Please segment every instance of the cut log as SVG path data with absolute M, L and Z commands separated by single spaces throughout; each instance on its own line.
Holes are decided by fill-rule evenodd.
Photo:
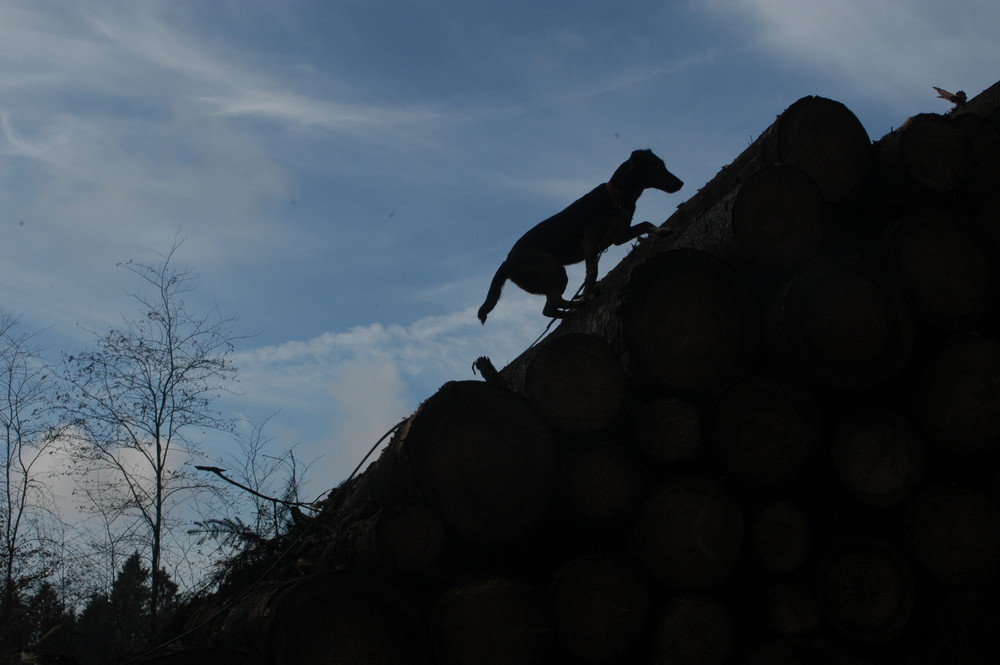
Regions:
M 587 663 L 603 663 L 618 659 L 626 655 L 636 643 L 645 625 L 649 608 L 649 593 L 642 571 L 630 560 L 615 553 L 580 558 L 566 565 L 557 575 L 551 590 L 551 612 L 556 632 L 563 647 Z
M 437 514 L 424 504 L 415 503 L 384 510 L 373 517 L 350 524 L 339 538 L 331 543 L 332 550 L 324 558 L 328 560 L 346 559 L 356 568 L 362 570 L 381 570 L 414 571 L 429 567 L 445 553 L 447 538 L 445 526 Z
M 932 488 L 917 498 L 909 510 L 906 521 L 908 540 L 918 563 L 938 580 L 954 585 L 974 585 L 994 581 L 1000 574 L 1000 506 L 987 494 L 968 487 L 951 485 Z
M 988 336 L 973 334 L 966 334 L 952 339 L 936 351 L 919 369 L 913 390 L 912 407 L 915 420 L 929 440 L 952 452 L 963 453 L 983 453 L 1000 449 L 1000 341 Z
M 686 231 L 682 245 L 706 251 L 742 269 L 767 272 L 786 271 L 800 267 L 815 256 L 822 242 L 825 224 L 824 202 L 819 188 L 807 174 L 791 166 L 780 165 L 765 168 L 753 174 L 735 190 L 699 217 Z
M 909 420 L 897 412 L 882 407 L 864 407 L 850 412 L 842 418 L 833 436 L 832 447 L 833 468 L 841 485 L 850 496 L 868 505 L 878 507 L 893 507 L 902 505 L 913 496 L 923 480 L 925 468 L 925 454 L 919 434 Z
M 767 588 L 763 595 L 764 604 L 763 609 L 767 619 L 767 625 L 775 634 L 786 636 L 799 636 L 808 635 L 816 631 L 821 621 L 821 610 L 819 602 L 813 590 L 801 582 L 783 581 L 774 584 Z
M 398 431 L 389 447 L 355 483 L 344 491 L 345 500 L 330 509 L 342 514 L 364 514 L 373 505 L 391 509 L 413 502 L 428 504 L 457 537 L 476 543 L 508 542 L 525 536 L 539 521 L 549 506 L 554 476 L 555 454 L 551 431 L 526 401 L 509 392 L 481 382 L 466 381 L 446 383 L 435 395 L 428 399 Z
M 625 399 L 625 371 L 607 343 L 597 337 L 581 334 L 571 334 L 550 338 L 527 364 L 524 389 L 530 402 L 553 428 L 570 433 L 594 432 L 608 427 L 620 413 Z
M 769 350 L 778 365 L 808 381 L 821 383 L 839 390 L 865 390 L 888 383 L 906 365 L 913 347 L 913 330 L 909 312 L 899 290 L 883 270 L 873 264 L 847 257 L 829 257 L 816 262 L 799 273 L 771 298 L 766 313 L 766 332 Z
M 751 646 L 742 657 L 735 661 L 735 665 L 873 665 L 872 661 L 859 656 L 839 642 L 827 638 L 807 636 L 809 637 L 790 637 L 766 639 Z M 919 661 L 905 661 L 898 661 L 907 665 L 917 665 Z M 924 662 L 919 665 L 930 665 Z
M 373 578 L 353 573 L 324 573 L 284 583 L 258 587 L 229 611 L 218 630 L 212 630 L 221 646 L 232 649 L 244 649 L 266 655 L 267 662 L 276 665 L 321 662 L 342 665 L 389 665 L 426 662 L 427 649 L 421 624 L 410 602 L 386 584 Z
M 816 96 L 808 96 L 798 100 L 786 109 L 738 158 L 715 178 L 722 181 L 709 189 L 717 196 L 719 185 L 727 191 L 761 169 L 779 164 L 792 166 L 808 174 L 819 187 L 825 200 L 832 203 L 843 202 L 858 195 L 866 183 L 873 166 L 872 142 L 862 124 L 848 108 L 839 102 Z
M 702 589 L 719 585 L 729 577 L 739 560 L 743 538 L 743 513 L 734 496 L 717 480 L 695 476 L 685 476 L 667 482 L 653 489 L 643 500 L 633 526 L 633 542 L 638 560 L 658 583 L 677 589 Z
M 924 323 L 937 330 L 952 332 L 972 330 L 992 312 L 1000 301 L 1000 258 L 987 233 L 977 223 L 965 222 L 955 210 L 929 208 L 909 214 L 894 226 L 888 241 L 887 262 L 904 293 L 914 315 Z
M 915 590 L 912 573 L 906 561 L 890 546 L 879 540 L 866 538 L 848 538 L 836 545 L 820 566 L 818 587 L 820 602 L 831 625 L 847 638 L 862 644 L 877 644 L 887 642 L 901 633 L 911 618 L 915 597 Z
M 752 522 L 750 544 L 756 562 L 766 571 L 772 573 L 789 573 L 799 568 L 805 562 L 810 550 L 811 532 L 808 515 L 797 505 L 785 500 L 776 500 L 763 505 L 756 513 Z
M 213 648 L 192 648 L 173 651 L 140 661 L 142 665 L 265 665 L 265 660 L 257 655 L 237 650 Z M 44 660 L 39 662 L 45 664 Z
M 562 518 L 578 527 L 601 530 L 620 526 L 632 517 L 642 495 L 643 480 L 638 466 L 632 455 L 622 448 L 606 444 L 585 446 L 567 453 L 562 460 L 558 474 L 555 495 L 555 502 Z
M 966 134 L 956 127 L 946 118 L 936 114 L 926 113 L 911 117 L 904 124 L 877 143 L 880 171 L 882 178 L 898 199 L 906 199 L 912 204 L 916 198 L 956 192 L 969 180 L 975 168 L 975 159 Z
M 738 276 L 719 260 L 704 252 L 681 249 L 666 252 L 648 261 L 633 272 L 622 307 L 622 321 L 626 345 L 630 354 L 630 370 L 655 388 L 682 394 L 700 394 L 740 375 L 752 360 L 759 338 L 759 315 L 756 302 Z
M 733 652 L 736 635 L 734 621 L 729 609 L 715 598 L 700 593 L 676 597 L 660 612 L 654 623 L 653 648 L 654 662 L 675 665 L 721 665 L 728 662 Z
M 654 460 L 666 463 L 692 459 L 696 456 L 701 448 L 703 439 L 702 415 L 700 409 L 690 402 L 671 397 L 661 397 L 643 404 L 631 415 L 630 440 L 632 448 Z
M 787 484 L 797 477 L 810 457 L 821 445 L 823 428 L 822 415 L 815 399 L 801 388 L 783 381 L 763 376 L 750 376 L 728 386 L 715 407 L 713 417 L 713 441 L 715 454 L 730 475 L 742 482 L 755 487 L 774 487 Z
M 983 194 L 994 192 L 1000 184 L 1000 130 L 983 117 L 968 113 L 952 118 L 952 124 L 967 136 L 974 158 L 975 168 L 967 184 L 967 190 L 974 193 Z
M 541 601 L 532 588 L 518 580 L 506 578 L 491 578 L 481 581 L 468 583 L 451 589 L 436 604 L 431 614 L 430 621 L 436 652 L 441 662 L 450 665 L 527 665 L 539 662 L 551 643 L 552 628 Z

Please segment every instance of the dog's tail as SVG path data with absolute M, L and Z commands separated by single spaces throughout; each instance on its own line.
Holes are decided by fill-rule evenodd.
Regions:
M 485 301 L 478 311 L 478 317 L 481 323 L 485 324 L 488 313 L 493 310 L 500 298 L 503 286 L 507 279 L 507 265 L 504 261 L 499 267 L 492 281 Z

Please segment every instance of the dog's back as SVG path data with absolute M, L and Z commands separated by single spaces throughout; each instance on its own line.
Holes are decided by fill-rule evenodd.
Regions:
M 562 265 L 570 265 L 585 260 L 584 245 L 585 237 L 607 229 L 620 213 L 607 196 L 604 185 L 600 185 L 558 213 L 541 222 L 527 232 L 516 242 L 508 256 L 509 259 L 523 253 L 527 250 L 533 252 L 541 251 L 551 256 Z
M 493 278 L 485 301 L 477 313 L 482 323 L 499 300 L 503 285 L 509 279 L 529 293 L 546 295 L 545 315 L 556 317 L 565 316 L 567 310 L 580 307 L 583 302 L 576 300 L 568 301 L 563 298 L 568 279 L 564 266 L 587 261 L 584 295 L 591 298 L 596 292 L 597 261 L 601 252 L 612 244 L 622 244 L 644 233 L 660 232 L 649 221 L 631 227 L 636 201 L 644 189 L 654 188 L 669 192 L 677 191 L 684 184 L 667 170 L 662 160 L 649 150 L 637 150 L 615 172 L 607 183 L 598 186 L 560 212 L 539 223 L 522 236 L 515 244 Z

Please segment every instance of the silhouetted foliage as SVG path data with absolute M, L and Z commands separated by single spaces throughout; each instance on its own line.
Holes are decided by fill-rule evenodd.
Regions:
M 108 594 L 93 594 L 80 615 L 74 630 L 73 650 L 82 665 L 101 665 L 118 662 L 122 657 L 140 652 L 150 646 L 156 636 L 151 629 L 151 604 L 153 596 L 152 579 L 149 569 L 142 565 L 140 554 L 136 552 L 125 561 Z M 176 608 L 178 587 L 162 569 L 159 576 L 160 593 L 157 598 L 156 615 L 165 623 Z
M 81 435 L 75 454 L 88 470 L 108 471 L 117 481 L 109 485 L 105 476 L 101 481 L 100 500 L 118 516 L 137 517 L 146 532 L 142 538 L 151 564 L 148 620 L 155 631 L 161 590 L 159 575 L 172 509 L 184 498 L 198 492 L 215 489 L 210 480 L 192 472 L 187 464 L 199 453 L 194 436 L 207 429 L 230 429 L 230 423 L 212 405 L 236 371 L 228 356 L 234 348 L 228 320 L 214 311 L 204 316 L 193 313 L 184 301 L 195 289 L 196 275 L 171 267 L 176 244 L 157 266 L 130 262 L 122 266 L 140 278 L 143 289 L 132 295 L 140 306 L 140 315 L 126 320 L 122 327 L 99 335 L 90 349 L 65 357 L 65 378 L 70 387 L 63 399 L 67 417 Z

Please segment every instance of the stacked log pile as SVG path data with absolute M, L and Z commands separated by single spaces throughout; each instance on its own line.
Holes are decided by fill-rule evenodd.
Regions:
M 749 148 L 665 222 L 673 236 L 645 240 L 602 281 L 600 298 L 490 380 L 447 383 L 402 425 L 372 467 L 334 492 L 278 575 L 212 612 L 213 622 L 192 614 L 190 644 L 250 652 L 267 663 L 439 663 L 451 665 L 550 663 L 756 664 L 761 663 L 1000 663 L 1000 209 L 1000 84 L 945 115 L 919 114 L 874 144 L 846 106 L 813 96 L 792 104 Z

